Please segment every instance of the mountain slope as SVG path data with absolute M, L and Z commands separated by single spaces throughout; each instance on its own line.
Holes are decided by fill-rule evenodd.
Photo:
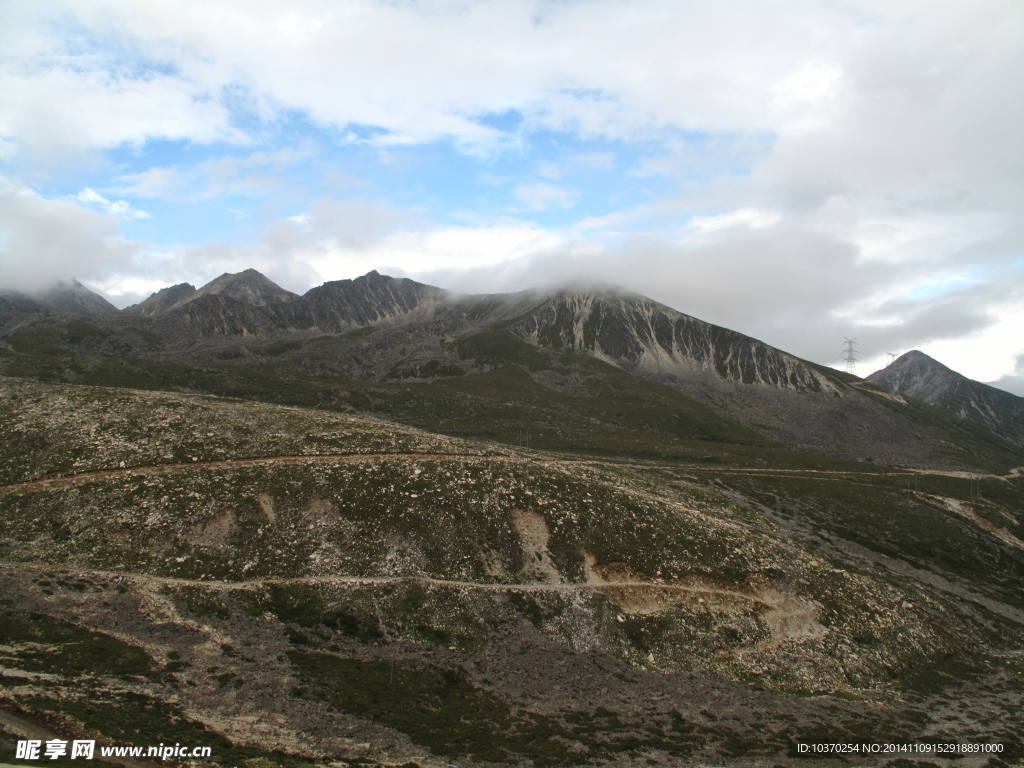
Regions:
M 0 291 L 0 324 L 6 324 L 11 321 L 16 322 L 22 318 L 37 313 L 50 311 L 37 301 L 22 293 L 13 291 Z
M 1017 765 L 1024 755 L 1022 714 L 1024 527 L 1019 520 L 1024 476 L 985 476 L 978 485 L 942 472 L 906 472 L 856 465 L 808 470 L 795 465 L 769 467 L 755 454 L 710 461 L 629 462 L 468 443 L 365 417 L 182 394 L 61 385 L 0 378 L 0 652 L 4 689 L 0 710 L 56 729 L 73 719 L 78 738 L 215 745 L 211 761 L 222 766 L 448 765 L 648 768 L 652 766 L 835 766 L 834 755 L 799 754 L 797 743 L 964 742 L 1001 744 L 999 765 Z M 894 768 L 901 753 L 853 757 L 855 765 Z
M 197 289 L 189 283 L 183 283 L 164 288 L 137 304 L 122 309 L 122 314 L 146 317 L 150 317 L 162 314 L 185 302 L 196 295 Z
M 920 351 L 914 350 L 901 356 L 885 368 L 869 375 L 867 379 L 891 392 L 915 398 L 953 413 L 1019 445 L 1024 445 L 1024 399 L 986 384 L 969 379 L 952 370 Z
M 934 448 L 971 443 L 978 447 L 979 434 L 966 432 L 948 418 L 912 408 L 858 385 L 859 379 L 802 360 L 751 337 L 693 318 L 646 298 L 608 287 L 557 293 L 507 327 L 537 347 L 578 351 L 609 363 L 629 373 L 666 383 L 734 420 L 790 445 L 836 456 L 866 458 L 879 462 L 923 465 L 950 462 L 972 461 L 963 451 L 939 452 Z M 981 452 L 992 455 L 992 445 Z
M 511 327 L 514 332 L 537 345 L 579 351 L 596 356 L 631 372 L 687 378 L 700 375 L 738 384 L 759 384 L 802 392 L 834 392 L 838 389 L 834 380 L 800 360 L 753 338 L 688 316 L 644 297 L 613 289 L 599 291 L 560 292 Z
M 115 306 L 99 295 L 84 286 L 75 278 L 69 284 L 59 280 L 52 288 L 38 296 L 38 301 L 46 308 L 55 311 L 68 313 L 103 314 L 112 314 L 118 311 Z

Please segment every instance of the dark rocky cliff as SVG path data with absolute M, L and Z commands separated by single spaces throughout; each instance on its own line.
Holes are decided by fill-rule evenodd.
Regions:
M 599 292 L 561 292 L 512 327 L 514 332 L 537 345 L 581 352 L 601 358 L 631 372 L 687 378 L 696 374 L 714 377 L 730 383 L 763 384 L 783 389 L 818 392 L 836 389 L 830 379 L 799 359 L 746 335 L 699 320 L 641 296 L 607 290 Z

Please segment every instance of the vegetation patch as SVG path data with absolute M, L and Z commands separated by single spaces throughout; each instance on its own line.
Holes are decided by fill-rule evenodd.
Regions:
M 71 717 L 81 723 L 87 732 L 119 745 L 151 746 L 160 743 L 211 747 L 210 761 L 218 765 L 236 766 L 247 760 L 267 758 L 282 768 L 305 768 L 314 764 L 303 758 L 277 751 L 268 751 L 237 745 L 185 715 L 177 706 L 138 693 L 125 692 L 78 698 L 49 698 L 41 696 L 30 696 L 22 699 L 22 705 L 31 711 L 60 713 Z
M 528 759 L 536 766 L 590 765 L 598 755 L 638 753 L 647 750 L 660 750 L 676 757 L 689 756 L 704 743 L 696 728 L 680 719 L 667 730 L 650 730 L 624 722 L 606 709 L 591 713 L 576 712 L 568 715 L 565 722 L 529 711 L 513 709 L 492 693 L 473 687 L 459 669 L 348 659 L 319 653 L 293 652 L 289 656 L 303 684 L 302 697 L 321 699 L 342 712 L 369 719 L 407 734 L 413 741 L 440 755 L 494 762 Z
M 108 635 L 39 613 L 25 613 L 0 608 L 0 645 L 10 646 L 15 650 L 0 653 L 6 656 L 5 665 L 29 671 L 55 673 L 70 677 L 82 675 L 120 677 L 152 677 L 157 673 L 153 661 L 145 651 Z

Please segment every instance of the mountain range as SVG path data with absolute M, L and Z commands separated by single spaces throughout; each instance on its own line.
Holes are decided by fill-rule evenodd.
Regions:
M 403 385 L 417 393 L 436 394 L 450 387 L 483 385 L 484 392 L 468 393 L 490 417 L 532 391 L 533 412 L 521 426 L 549 447 L 567 447 L 579 436 L 572 431 L 560 442 L 554 433 L 574 409 L 552 405 L 560 396 L 591 403 L 616 387 L 629 400 L 646 403 L 669 398 L 687 413 L 665 416 L 653 431 L 666 438 L 699 438 L 727 434 L 740 441 L 772 441 L 833 456 L 894 464 L 971 465 L 1002 450 L 975 423 L 1017 445 L 1022 445 L 1019 397 L 972 394 L 979 407 L 953 409 L 966 378 L 955 385 L 937 368 L 919 369 L 912 392 L 883 371 L 864 380 L 795 357 L 749 336 L 705 322 L 615 286 L 595 285 L 505 294 L 463 295 L 374 271 L 356 279 L 327 282 L 298 297 L 252 269 L 221 276 L 198 289 L 186 283 L 167 288 L 120 312 L 76 282 L 35 298 L 8 293 L 0 295 L 0 336 L 10 352 L 0 359 L 4 370 L 48 369 L 54 375 L 54 359 L 63 360 L 60 376 L 101 383 L 118 367 L 114 382 L 153 378 L 169 385 L 248 397 L 260 378 L 297 380 L 293 402 L 304 402 L 300 390 L 318 389 L 320 406 L 365 410 L 367 400 L 388 415 L 421 426 L 460 431 L 465 425 L 428 423 L 394 402 Z M 353 382 L 324 400 L 324 384 L 331 379 Z M 921 401 L 966 417 L 950 420 Z M 605 409 L 598 421 L 623 421 Z M 78 370 L 87 356 L 93 369 Z M 925 380 L 934 383 L 923 397 Z

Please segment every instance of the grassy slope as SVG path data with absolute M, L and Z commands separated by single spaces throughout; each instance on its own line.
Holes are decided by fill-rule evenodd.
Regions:
M 59 355 L 53 348 L 21 355 L 0 350 L 7 374 L 54 382 L 63 381 L 144 389 L 181 389 L 321 409 L 366 411 L 432 431 L 515 444 L 530 434 L 530 443 L 538 447 L 629 455 L 673 455 L 683 441 L 702 440 L 742 444 L 767 445 L 765 438 L 667 386 L 638 379 L 599 361 L 565 355 L 543 355 L 506 332 L 499 332 L 501 344 L 484 334 L 461 342 L 467 355 L 473 354 L 482 366 L 497 366 L 487 372 L 424 382 L 364 381 L 304 372 L 317 369 L 317 361 L 337 354 L 338 336 L 326 347 L 315 339 L 304 350 L 291 349 L 280 358 L 246 359 L 244 366 L 230 361 L 186 362 L 90 356 Z M 581 383 L 581 391 L 540 386 L 527 372 L 551 367 L 574 375 Z
M 305 340 L 222 342 L 227 346 L 197 362 L 76 354 L 75 338 L 89 338 L 88 329 L 39 326 L 8 338 L 13 350 L 0 348 L 0 371 L 50 382 L 63 381 L 156 390 L 175 389 L 328 410 L 367 412 L 430 431 L 463 437 L 531 447 L 602 455 L 686 459 L 736 453 L 781 466 L 806 459 L 669 386 L 630 375 L 610 365 L 588 357 L 535 348 L 498 326 L 448 343 L 449 362 L 423 365 L 399 362 L 380 382 L 337 376 L 338 360 L 372 353 L 373 328 Z M 1024 463 L 1024 451 L 965 421 L 917 402 L 899 403 L 865 388 L 854 378 L 829 370 L 829 376 L 858 386 L 862 393 L 903 418 L 946 436 L 935 453 L 961 465 L 997 472 Z M 402 379 L 432 374 L 442 377 L 430 382 Z

